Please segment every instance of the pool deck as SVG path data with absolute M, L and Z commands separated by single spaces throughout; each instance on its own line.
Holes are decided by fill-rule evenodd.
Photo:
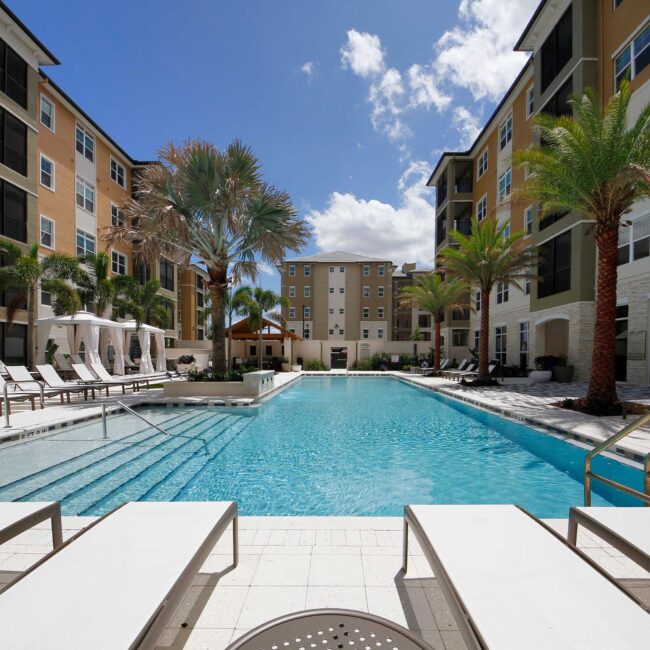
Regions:
M 400 573 L 402 545 L 402 519 L 395 517 L 241 517 L 240 522 L 240 565 L 234 570 L 228 570 L 231 560 L 231 534 L 225 533 L 195 580 L 178 612 L 160 640 L 159 649 L 219 650 L 248 630 L 263 622 L 283 614 L 315 607 L 342 607 L 367 611 L 389 618 L 417 632 L 437 650 L 460 650 L 465 646 L 439 586 L 414 537 L 410 542 L 409 571 L 405 577 Z M 578 541 L 580 547 L 614 577 L 620 579 L 646 602 L 650 602 L 650 575 L 615 550 L 581 529 Z M 0 546 L 0 583 L 6 583 L 49 551 L 50 532 L 46 523 Z M 68 537 L 92 521 L 92 517 L 63 517 L 64 537 Z M 546 520 L 561 532 L 566 533 L 566 520 Z

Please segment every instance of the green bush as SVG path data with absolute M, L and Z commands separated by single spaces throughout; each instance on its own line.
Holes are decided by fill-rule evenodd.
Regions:
M 370 371 L 374 369 L 373 367 L 372 360 L 370 359 L 363 359 L 365 360 L 360 360 L 355 363 L 355 368 L 356 370 L 365 371 Z
M 315 359 L 311 359 L 304 362 L 304 369 L 308 371 L 323 371 L 327 370 L 324 364 L 319 360 Z
M 256 368 L 247 366 L 242 366 L 236 370 L 232 370 L 223 372 L 214 370 L 210 368 L 202 370 L 193 369 L 188 371 L 187 376 L 188 382 L 234 382 L 243 381 L 243 375 L 256 370 Z

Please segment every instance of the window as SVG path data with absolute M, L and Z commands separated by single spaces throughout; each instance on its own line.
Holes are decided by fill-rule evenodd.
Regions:
M 27 127 L 23 122 L 4 110 L 0 108 L 0 162 L 23 176 L 27 176 Z
M 345 271 L 345 267 L 341 266 L 340 268 L 339 266 L 339 271 L 340 273 L 344 273 Z
M 95 146 L 94 136 L 87 131 L 83 126 L 77 124 L 76 131 L 76 150 L 91 162 L 94 162 L 94 144 Z
M 497 326 L 495 329 L 495 342 L 496 358 L 501 366 L 505 366 L 506 364 L 507 326 Z
M 52 294 L 49 292 L 42 290 L 41 291 L 41 305 L 46 306 L 52 306 Z
M 303 287 L 303 295 L 306 299 L 307 298 L 311 297 L 311 287 L 308 285 Z
M 345 313 L 345 309 L 343 308 L 339 308 L 339 314 L 342 315 Z
M 468 339 L 468 330 L 464 329 L 452 329 L 452 346 L 457 347 L 467 347 Z
M 289 328 L 289 332 L 291 332 L 293 334 L 297 333 L 296 332 L 296 328 Z
M 378 275 L 381 277 L 385 275 L 385 267 L 383 264 L 378 266 Z
M 497 282 L 496 296 L 496 300 L 497 304 L 501 304 L 507 302 L 509 297 L 509 287 L 508 283 Z
M 363 329 L 362 332 L 362 338 L 365 339 L 369 339 L 369 329 Z
M 503 237 L 507 240 L 510 236 L 511 229 L 510 222 L 511 221 L 507 221 L 504 227 L 503 233 Z
M 531 281 L 530 277 L 526 277 L 524 281 L 524 294 L 526 295 L 530 295 L 531 285 Z
M 368 307 L 363 307 L 363 317 L 364 319 L 368 319 L 370 315 L 370 308 Z
M 369 297 L 370 295 L 370 287 L 368 286 L 364 286 L 363 289 L 362 293 L 363 297 Z
M 51 190 L 54 190 L 55 184 L 55 164 L 41 153 L 40 160 L 40 184 Z
M 334 294 L 334 289 L 335 288 L 331 287 L 330 286 L 329 291 L 330 294 Z
M 475 330 L 474 333 L 474 349 L 477 355 L 479 350 L 480 344 L 480 330 Z
M 296 308 L 294 307 L 290 307 L 289 310 L 289 318 L 291 319 L 295 319 L 296 315 Z
M 334 314 L 334 310 L 333 308 L 329 308 L 328 311 L 329 315 L 333 315 Z
M 77 176 L 76 181 L 76 202 L 78 206 L 94 214 L 95 200 L 95 187 L 80 176 Z
M 41 95 L 40 100 L 40 122 L 49 129 L 54 132 L 55 130 L 55 105 L 48 99 L 45 96 Z
M 27 326 L 14 323 L 10 328 L 5 322 L 0 322 L 0 357 L 6 365 L 25 365 L 27 353 Z
M 383 307 L 379 307 L 377 310 L 377 315 L 378 319 L 383 319 L 384 317 L 384 309 Z
M 487 193 L 477 202 L 476 207 L 477 220 L 480 222 L 487 217 Z
M 524 211 L 524 221 L 525 231 L 527 235 L 532 234 L 533 218 L 533 206 L 528 206 Z
M 339 294 L 344 294 L 345 293 L 345 289 L 343 287 L 339 288 Z
M 488 149 L 486 148 L 482 153 L 479 158 L 477 168 L 478 166 L 478 179 L 487 171 L 488 167 Z
M 650 24 L 648 24 L 621 53 L 615 60 L 615 85 L 617 91 L 623 80 L 633 80 L 650 62 Z
M 289 265 L 289 276 L 293 277 L 294 276 L 296 275 L 296 267 L 294 264 L 290 264 L 292 265 Z
M 134 259 L 133 268 L 134 266 L 133 275 L 134 277 L 140 285 L 144 285 L 150 278 L 150 270 L 148 266 L 140 261 Z
M 501 125 L 499 131 L 499 141 L 500 149 L 503 150 L 506 146 L 512 139 L 512 115 L 511 113 Z
M 303 337 L 305 340 L 309 340 L 310 338 L 310 327 L 307 325 L 306 324 L 304 329 L 303 336 Z
M 481 291 L 476 291 L 475 296 L 475 308 L 477 312 L 480 311 L 481 307 Z
M 540 261 L 538 268 L 539 281 L 537 294 L 539 298 L 545 297 L 569 290 L 571 285 L 571 231 L 568 231 L 539 246 Z
M 520 358 L 519 362 L 520 368 L 524 369 L 528 367 L 529 338 L 529 322 L 521 322 L 519 325 L 519 354 Z
M 526 118 L 529 119 L 533 115 L 534 111 L 534 86 L 530 86 L 526 92 Z
M 623 0 L 614 0 L 614 9 L 616 9 L 622 4 Z
M 431 315 L 429 314 L 419 314 L 418 317 L 418 327 L 421 328 L 427 329 L 431 328 Z
M 197 307 L 202 308 L 204 307 L 204 295 L 202 292 L 198 291 L 197 290 L 196 295 Z
M 127 275 L 127 259 L 125 255 L 116 251 L 111 251 L 111 269 L 113 274 L 122 275 Z
M 368 265 L 363 265 L 363 273 L 362 271 L 363 277 L 369 277 L 370 275 L 370 266 Z
M 171 291 L 174 291 L 174 264 L 170 261 L 164 258 L 160 258 L 160 280 L 161 288 Z
M 40 221 L 40 242 L 42 246 L 52 249 L 55 249 L 55 222 L 41 214 Z
M 329 329 L 329 333 L 330 335 L 334 335 L 334 329 Z
M 329 272 L 332 273 L 334 273 L 335 269 L 333 266 L 330 266 L 329 268 Z
M 250 356 L 252 357 L 256 357 L 257 355 L 257 350 L 256 345 L 251 345 L 249 346 Z
M 303 309 L 303 318 L 305 318 L 306 319 L 311 317 L 311 309 L 309 306 L 305 306 Z
M 558 90 L 554 95 L 545 105 L 541 111 L 558 117 L 565 116 L 572 116 L 573 112 L 569 100 L 573 90 L 573 79 L 571 75 L 567 80 Z
M 27 109 L 27 63 L 9 46 L 4 41 L 0 40 L 0 90 L 22 107 Z
M 290 286 L 289 289 L 289 297 L 292 298 L 296 297 L 296 287 L 294 286 Z
M 382 286 L 378 287 L 378 297 L 384 297 L 384 288 L 385 287 Z
M 125 168 L 117 161 L 111 157 L 110 160 L 110 175 L 111 179 L 119 185 L 124 188 L 126 187 L 126 177 Z
M 115 204 L 111 204 L 111 226 L 120 226 L 124 225 L 125 221 L 121 210 Z
M 560 19 L 541 47 L 541 95 L 553 81 L 572 57 L 572 7 L 570 6 Z
M 94 254 L 96 250 L 96 240 L 95 236 L 80 229 L 77 229 L 76 236 L 76 253 L 78 257 L 87 254 Z
M 377 331 L 378 339 L 383 339 L 384 337 L 384 329 L 379 327 Z
M 311 266 L 309 265 L 304 265 L 303 267 L 303 271 L 304 277 L 310 277 L 311 273 Z
M 204 330 L 201 328 L 197 328 L 196 333 L 196 340 L 203 341 L 204 339 Z
M 22 190 L 8 182 L 0 179 L 0 235 L 22 242 L 27 242 L 27 202 L 26 193 Z
M 620 226 L 619 231 L 618 264 L 625 264 L 629 262 L 650 256 L 650 214 L 635 221 L 629 226 Z
M 272 346 L 270 345 L 266 345 L 265 348 L 265 356 L 269 357 L 272 356 Z
M 511 168 L 509 168 L 499 177 L 499 201 L 502 202 L 510 196 L 511 192 L 512 175 Z

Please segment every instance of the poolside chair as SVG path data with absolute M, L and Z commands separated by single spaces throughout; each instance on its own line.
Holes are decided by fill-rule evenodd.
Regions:
M 135 371 L 139 370 L 139 366 L 133 362 L 128 354 L 124 353 L 123 356 L 126 371 Z
M 50 650 L 82 650 L 152 649 L 174 614 L 215 545 L 232 522 L 233 528 L 233 564 L 238 563 L 237 506 L 236 502 L 137 502 L 126 504 L 92 523 L 11 583 L 0 593 L 0 628 L 2 632 L 1 647 L 16 650 L 43 648 Z
M 56 363 L 57 369 L 62 372 L 72 373 L 72 369 L 70 359 L 64 354 L 57 351 L 54 355 L 54 359 Z
M 85 385 L 93 391 L 93 400 L 95 397 L 95 389 L 100 391 L 105 389 L 108 398 L 109 392 L 109 385 L 97 378 L 84 363 L 81 364 L 73 363 L 72 368 L 77 377 L 77 381 L 81 384 Z
M 465 374 L 465 373 L 472 372 L 478 368 L 478 360 L 471 360 L 465 367 L 464 369 L 459 368 L 454 370 L 447 371 L 444 375 L 444 377 L 450 379 L 457 380 Z
M 62 531 L 61 510 L 59 502 L 0 502 L 0 546 L 20 534 L 29 530 L 37 524 L 49 519 L 51 523 L 53 548 L 55 549 L 62 544 Z
M 440 366 L 438 370 L 432 370 L 428 373 L 424 375 L 427 377 L 432 377 L 441 376 L 445 370 L 451 363 L 451 359 L 448 358 L 441 361 Z
M 54 367 L 49 364 L 45 364 L 41 365 L 37 364 L 36 368 L 48 388 L 66 390 L 68 403 L 70 403 L 70 395 L 73 393 L 77 394 L 84 393 L 84 400 L 87 400 L 89 387 L 74 381 L 64 381 L 59 375 Z
M 403 571 L 407 569 L 409 528 L 413 532 L 439 583 L 468 647 L 507 650 L 530 648 L 561 650 L 618 650 L 647 647 L 650 636 L 650 616 L 639 601 L 619 585 L 588 557 L 570 545 L 562 536 L 525 511 L 513 505 L 415 505 L 405 507 Z
M 464 371 L 468 367 L 472 360 L 470 359 L 465 359 L 460 362 L 457 368 L 450 368 L 444 371 L 441 375 L 444 377 L 451 373 Z
M 96 375 L 99 380 L 108 385 L 121 386 L 124 395 L 126 387 L 131 387 L 134 392 L 139 389 L 141 383 L 145 383 L 148 387 L 150 378 L 137 376 L 132 376 L 128 378 L 120 378 L 115 376 L 111 376 L 106 369 L 101 363 L 91 363 L 91 371 Z
M 70 398 L 68 389 L 56 388 L 45 388 L 43 382 L 36 381 L 32 374 L 25 366 L 8 366 L 6 367 L 11 379 L 10 384 L 14 384 L 18 390 L 41 393 L 41 407 L 44 407 L 44 398 L 60 396 L 61 403 L 64 403 L 67 394 L 68 402 Z
M 85 363 L 84 362 L 83 358 L 78 354 L 71 354 L 70 357 L 72 363 L 81 364 Z
M 35 400 L 37 396 L 41 400 L 41 391 L 32 389 L 21 389 L 16 386 L 16 382 L 10 381 L 6 381 L 4 377 L 0 374 L 0 417 L 3 413 L 4 393 L 4 386 L 7 385 L 7 403 L 6 405 L 8 414 L 11 414 L 10 401 L 30 401 L 32 410 L 35 410 Z M 44 405 L 41 401 L 41 408 Z
M 465 379 L 470 379 L 477 378 L 479 374 L 478 367 L 474 370 L 470 371 L 466 371 L 457 376 L 458 381 Z M 491 360 L 488 365 L 488 376 L 491 377 L 495 374 L 499 366 L 498 360 Z
M 631 559 L 644 569 L 650 572 L 650 509 L 641 507 L 572 507 L 570 511 L 568 533 L 567 538 L 570 544 L 576 546 L 578 526 L 583 526 Z
M 1 361 L 0 362 L 0 375 L 6 375 L 9 373 L 7 373 L 5 364 Z

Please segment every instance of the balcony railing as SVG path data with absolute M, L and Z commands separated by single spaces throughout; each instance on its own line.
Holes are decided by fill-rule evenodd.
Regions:
M 23 82 L 11 76 L 10 74 L 6 73 L 5 76 L 5 94 L 15 101 L 17 103 L 25 109 L 27 106 L 27 89 Z
M 4 164 L 18 173 L 25 176 L 27 173 L 27 159 L 24 152 L 19 151 L 5 143 L 4 148 Z
M 437 189 L 437 206 L 440 206 L 444 201 L 447 197 L 447 185 L 442 185 L 444 186 L 438 186 Z
M 455 230 L 465 235 L 471 235 L 471 221 L 466 219 L 461 220 L 455 220 L 454 224 Z
M 26 233 L 27 226 L 25 218 L 19 218 L 0 212 L 0 235 L 13 239 L 20 242 L 26 242 L 27 238 L 27 231 Z
M 455 193 L 459 194 L 460 193 L 472 193 L 472 179 L 468 178 L 464 178 L 457 181 L 455 185 Z

